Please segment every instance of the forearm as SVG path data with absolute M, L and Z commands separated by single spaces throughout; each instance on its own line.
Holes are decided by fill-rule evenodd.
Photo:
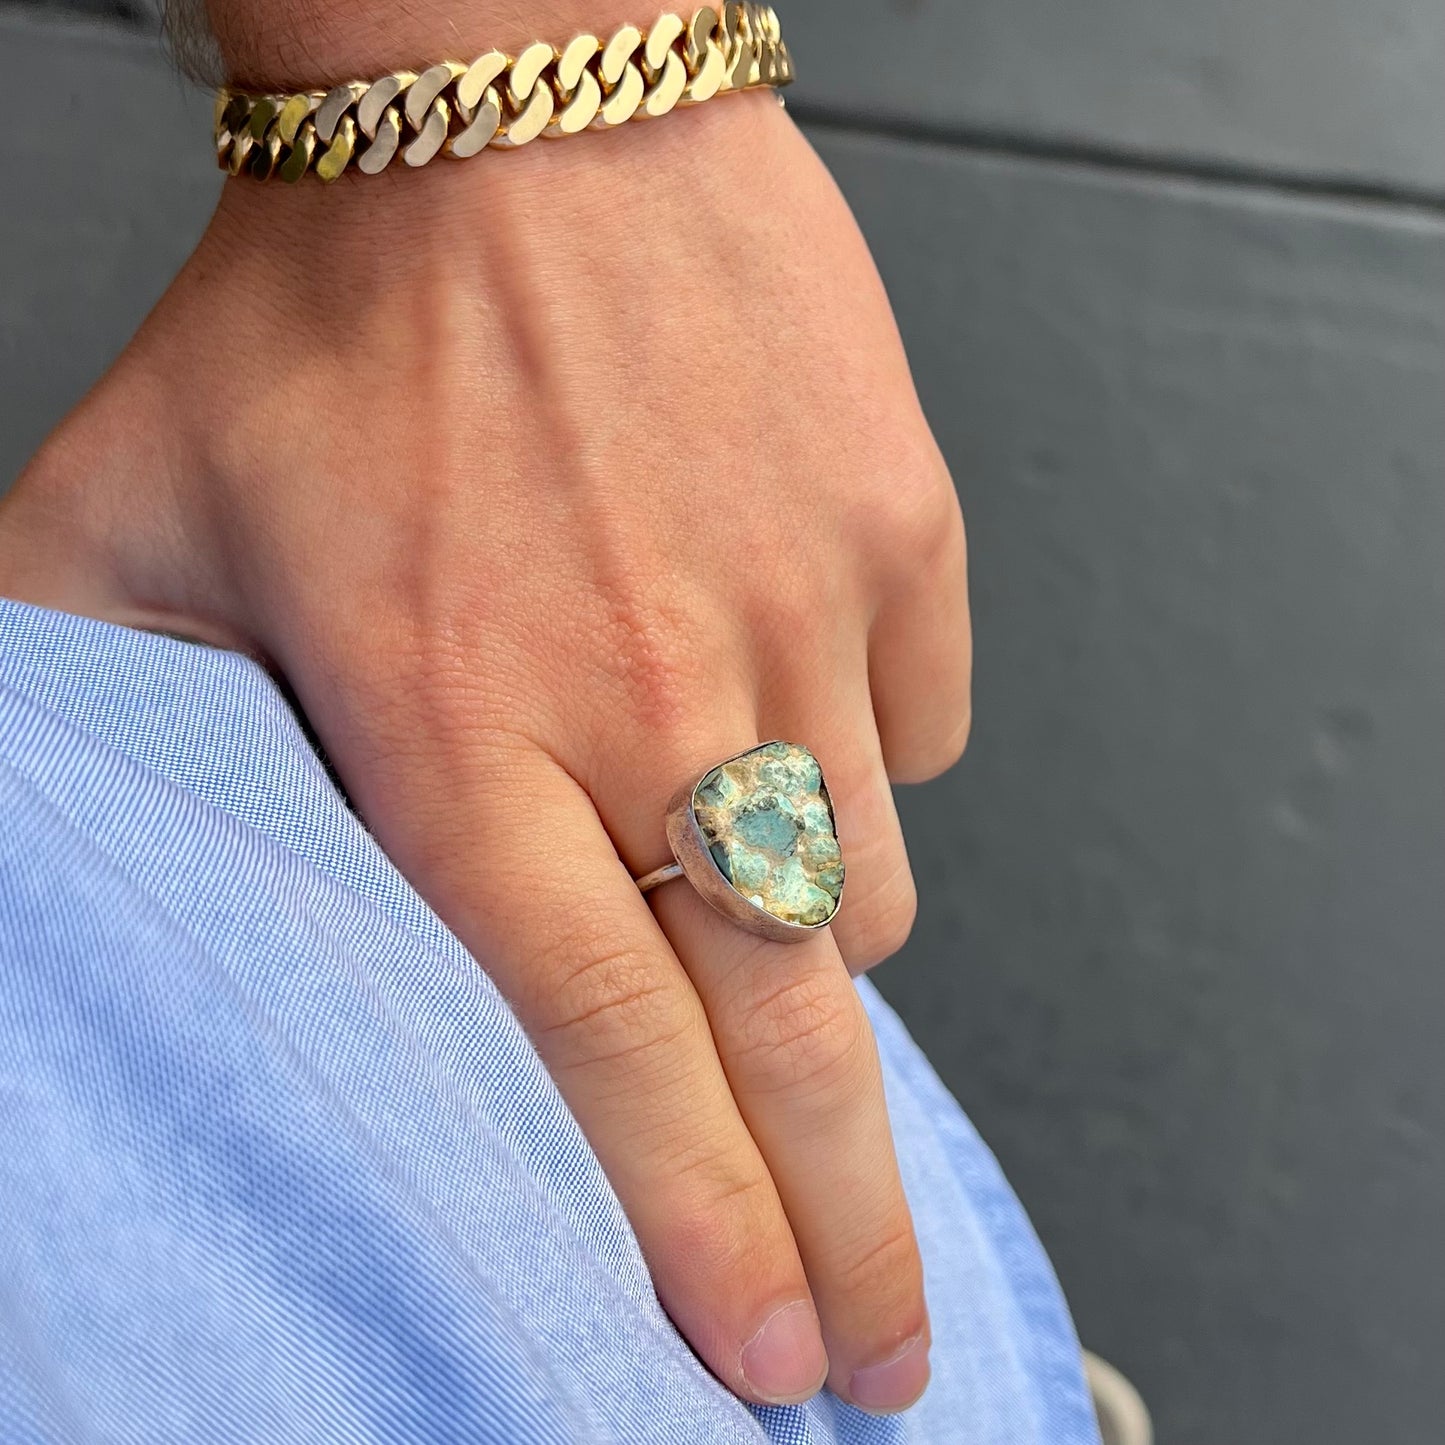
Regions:
M 649 7 L 638 0 L 432 0 L 236 0 L 207 0 L 207 7 L 229 80 L 279 90 L 315 88 L 351 79 L 370 78 L 400 67 L 419 67 L 443 58 L 467 61 L 493 47 L 514 53 L 532 40 L 542 39 L 560 45 L 581 32 L 606 36 L 623 23 L 645 24 L 655 17 L 656 0 Z

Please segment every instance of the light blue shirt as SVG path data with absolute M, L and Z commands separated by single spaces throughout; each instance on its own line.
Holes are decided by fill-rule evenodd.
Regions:
M 1051 1268 L 996 1164 L 893 1014 L 868 983 L 859 984 L 878 1036 L 901 1163 L 923 1251 L 934 1335 L 932 1387 L 904 1416 L 871 1419 L 825 1394 L 801 1408 L 750 1409 L 703 1370 L 659 1306 L 630 1226 L 592 1153 L 496 987 L 401 877 L 344 803 L 272 681 L 241 656 L 0 600 L 0 1441 L 203 1442 L 320 1440 L 585 1445 L 595 1442 L 963 1442 L 967 1445 L 1097 1445 L 1075 1337 Z

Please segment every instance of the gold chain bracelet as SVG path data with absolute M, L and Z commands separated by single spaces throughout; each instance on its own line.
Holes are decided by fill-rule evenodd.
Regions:
M 421 167 L 439 155 L 466 159 L 489 147 L 516 147 L 540 137 L 556 137 L 668 113 L 678 105 L 695 104 L 727 92 L 787 85 L 793 78 L 792 63 L 773 9 L 750 1 L 697 8 L 690 20 L 664 13 L 647 32 L 626 24 L 605 41 L 581 34 L 560 51 L 545 42 L 533 42 L 514 57 L 492 50 L 467 65 L 445 60 L 419 73 L 398 71 L 370 82 L 351 82 L 326 90 L 273 95 L 225 89 L 217 93 L 214 125 L 218 163 L 231 174 L 298 181 L 309 171 L 331 183 L 351 166 L 366 174 L 379 174 L 399 155 L 406 165 Z

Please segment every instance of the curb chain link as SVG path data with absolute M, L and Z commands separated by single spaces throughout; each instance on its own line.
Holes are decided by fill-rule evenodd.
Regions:
M 398 71 L 371 82 L 349 82 L 329 90 L 276 95 L 224 89 L 217 93 L 214 128 L 218 162 L 229 174 L 298 181 L 309 171 L 330 183 L 350 168 L 376 175 L 399 158 L 409 167 L 423 166 L 439 155 L 463 160 L 489 148 L 505 148 L 666 114 L 679 105 L 697 104 L 726 92 L 787 85 L 793 78 L 793 64 L 771 6 L 744 1 L 697 8 L 689 19 L 664 13 L 647 32 L 626 24 L 605 41 L 581 34 L 559 51 L 545 42 L 533 42 L 514 57 L 491 50 L 467 65 L 445 60 L 420 72 Z

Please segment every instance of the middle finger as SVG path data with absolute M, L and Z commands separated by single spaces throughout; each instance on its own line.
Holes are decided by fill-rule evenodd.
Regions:
M 826 929 L 790 944 L 759 939 L 717 913 L 682 879 L 651 894 L 657 915 L 702 1002 L 738 1108 L 766 1163 L 787 1213 L 820 1315 L 829 1358 L 829 1384 L 840 1396 L 865 1409 L 892 1412 L 913 1403 L 928 1381 L 928 1324 L 918 1250 L 893 1148 L 876 1047 L 866 1014 L 836 944 Z M 664 799 L 600 790 L 599 810 L 628 864 L 639 873 L 665 860 Z M 697 758 L 697 772 L 757 740 L 731 738 L 712 757 Z

